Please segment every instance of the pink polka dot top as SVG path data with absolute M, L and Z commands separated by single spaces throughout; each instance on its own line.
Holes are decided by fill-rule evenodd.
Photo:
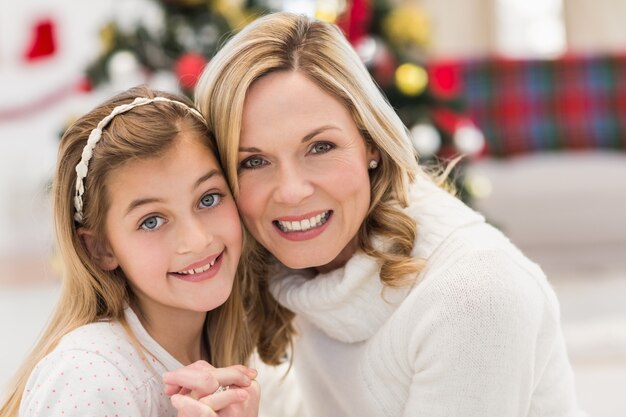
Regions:
M 159 417 L 176 416 L 176 411 L 167 395 L 163 393 L 164 386 L 161 380 L 161 374 L 183 366 L 148 334 L 130 307 L 125 310 L 126 320 L 140 343 L 146 350 L 145 357 L 149 364 L 145 363 L 119 322 L 99 322 L 82 326 L 64 336 L 56 349 L 41 360 L 30 375 L 20 406 L 20 417 L 36 416 L 62 417 L 79 416 L 115 417 L 130 416 Z

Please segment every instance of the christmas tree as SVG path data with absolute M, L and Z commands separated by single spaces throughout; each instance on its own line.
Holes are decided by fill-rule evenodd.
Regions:
M 449 160 L 460 154 L 469 155 L 452 168 L 451 177 L 461 198 L 468 202 L 471 196 L 463 177 L 464 168 L 472 156 L 480 155 L 484 147 L 484 136 L 466 115 L 460 96 L 460 80 L 452 65 L 429 62 L 428 53 L 430 31 L 428 15 L 415 5 L 393 6 L 385 0 L 249 0 L 238 4 L 230 0 L 194 0 L 160 1 L 152 0 L 153 13 L 143 13 L 130 24 L 121 25 L 114 21 L 102 29 L 101 36 L 103 47 L 101 55 L 87 70 L 89 82 L 95 86 L 113 82 L 130 83 L 145 82 L 163 88 L 163 79 L 169 79 L 166 89 L 174 87 L 190 96 L 204 66 L 227 38 L 256 17 L 268 12 L 284 10 L 307 14 L 338 25 L 356 50 L 374 79 L 408 128 L 422 164 Z

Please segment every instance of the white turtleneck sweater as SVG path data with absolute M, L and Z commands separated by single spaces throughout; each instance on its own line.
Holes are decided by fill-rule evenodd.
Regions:
M 297 334 L 294 349 L 294 365 L 308 417 L 358 416 L 471 417 L 582 416 L 575 399 L 573 377 L 560 327 L 559 308 L 556 297 L 540 268 L 530 261 L 497 230 L 485 223 L 484 218 L 425 178 L 418 178 L 410 192 L 410 206 L 405 210 L 419 225 L 413 252 L 414 257 L 427 259 L 427 263 L 415 286 L 409 289 L 384 289 L 379 278 L 379 269 L 375 261 L 361 253 L 355 254 L 344 267 L 315 277 L 300 271 L 287 271 L 271 280 L 271 290 L 279 302 L 296 313 Z

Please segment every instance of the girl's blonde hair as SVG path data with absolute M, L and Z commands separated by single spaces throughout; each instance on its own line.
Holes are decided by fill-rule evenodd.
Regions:
M 105 219 L 108 208 L 107 177 L 114 170 L 130 161 L 158 156 L 167 152 L 182 132 L 194 134 L 206 143 L 207 148 L 216 153 L 214 141 L 203 120 L 189 110 L 193 104 L 187 99 L 142 87 L 135 87 L 112 98 L 76 121 L 61 138 L 53 187 L 53 206 L 57 248 L 63 264 L 63 286 L 58 304 L 42 336 L 17 374 L 7 400 L 0 410 L 1 416 L 14 416 L 18 414 L 19 406 L 28 377 L 36 364 L 56 347 L 63 336 L 82 325 L 103 320 L 115 320 L 122 323 L 136 346 L 140 346 L 124 319 L 124 307 L 133 300 L 133 295 L 122 270 L 104 271 L 92 260 L 77 231 L 79 227 L 85 227 L 102 238 L 101 245 L 105 242 Z M 207 314 L 204 342 L 209 362 L 218 367 L 246 362 L 251 351 L 245 320 L 238 279 L 234 279 L 233 291 L 226 303 Z M 84 183 L 83 220 L 80 225 L 74 220 L 75 210 L 73 202 L 76 180 L 76 168 L 90 133 L 116 106 L 132 102 L 137 97 L 152 98 L 156 96 L 165 97 L 188 105 L 189 107 L 166 102 L 156 102 L 136 108 L 114 118 L 104 130 L 100 142 L 95 146 Z
M 381 160 L 377 169 L 371 172 L 371 202 L 368 213 L 358 233 L 359 248 L 381 262 L 380 279 L 387 286 L 399 286 L 412 284 L 424 264 L 410 256 L 417 232 L 416 222 L 401 210 L 408 205 L 408 186 L 421 173 L 406 128 L 382 94 L 357 55 L 338 28 L 333 25 L 290 13 L 277 13 L 260 18 L 249 25 L 231 39 L 217 54 L 206 67 L 196 89 L 196 103 L 216 138 L 221 161 L 234 194 L 238 196 L 238 153 L 244 101 L 251 85 L 262 76 L 278 71 L 299 71 L 339 101 L 349 110 L 365 142 L 380 151 Z M 278 304 L 269 293 L 267 280 L 271 265 L 271 255 L 246 231 L 241 266 L 252 335 L 262 359 L 274 365 L 282 360 L 294 333 L 291 323 L 294 314 Z M 374 235 L 383 237 L 388 244 L 383 251 L 375 248 L 372 239 Z

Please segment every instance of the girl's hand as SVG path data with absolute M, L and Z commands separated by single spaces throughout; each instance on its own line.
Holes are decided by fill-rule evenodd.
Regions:
M 178 417 L 258 417 L 260 394 L 258 382 L 253 381 L 248 388 L 231 388 L 227 390 L 221 391 L 196 400 L 189 396 L 178 394 L 172 395 L 172 403 L 178 411 Z
M 205 397 L 216 392 L 220 387 L 233 386 L 244 388 L 250 386 L 252 379 L 256 377 L 256 371 L 242 365 L 236 365 L 223 368 L 216 368 L 205 361 L 198 361 L 192 364 L 164 374 L 163 379 L 165 386 L 164 392 L 170 396 L 176 394 L 190 395 L 192 398 L 197 399 Z
M 198 361 L 192 364 L 163 375 L 163 380 L 165 384 L 164 392 L 172 397 L 172 403 L 179 412 L 179 417 L 231 416 L 254 416 L 258 415 L 259 395 L 259 388 L 257 383 L 251 380 L 256 377 L 256 371 L 241 364 L 223 368 L 216 368 L 204 361 Z M 217 392 L 220 387 L 229 387 L 229 389 Z

